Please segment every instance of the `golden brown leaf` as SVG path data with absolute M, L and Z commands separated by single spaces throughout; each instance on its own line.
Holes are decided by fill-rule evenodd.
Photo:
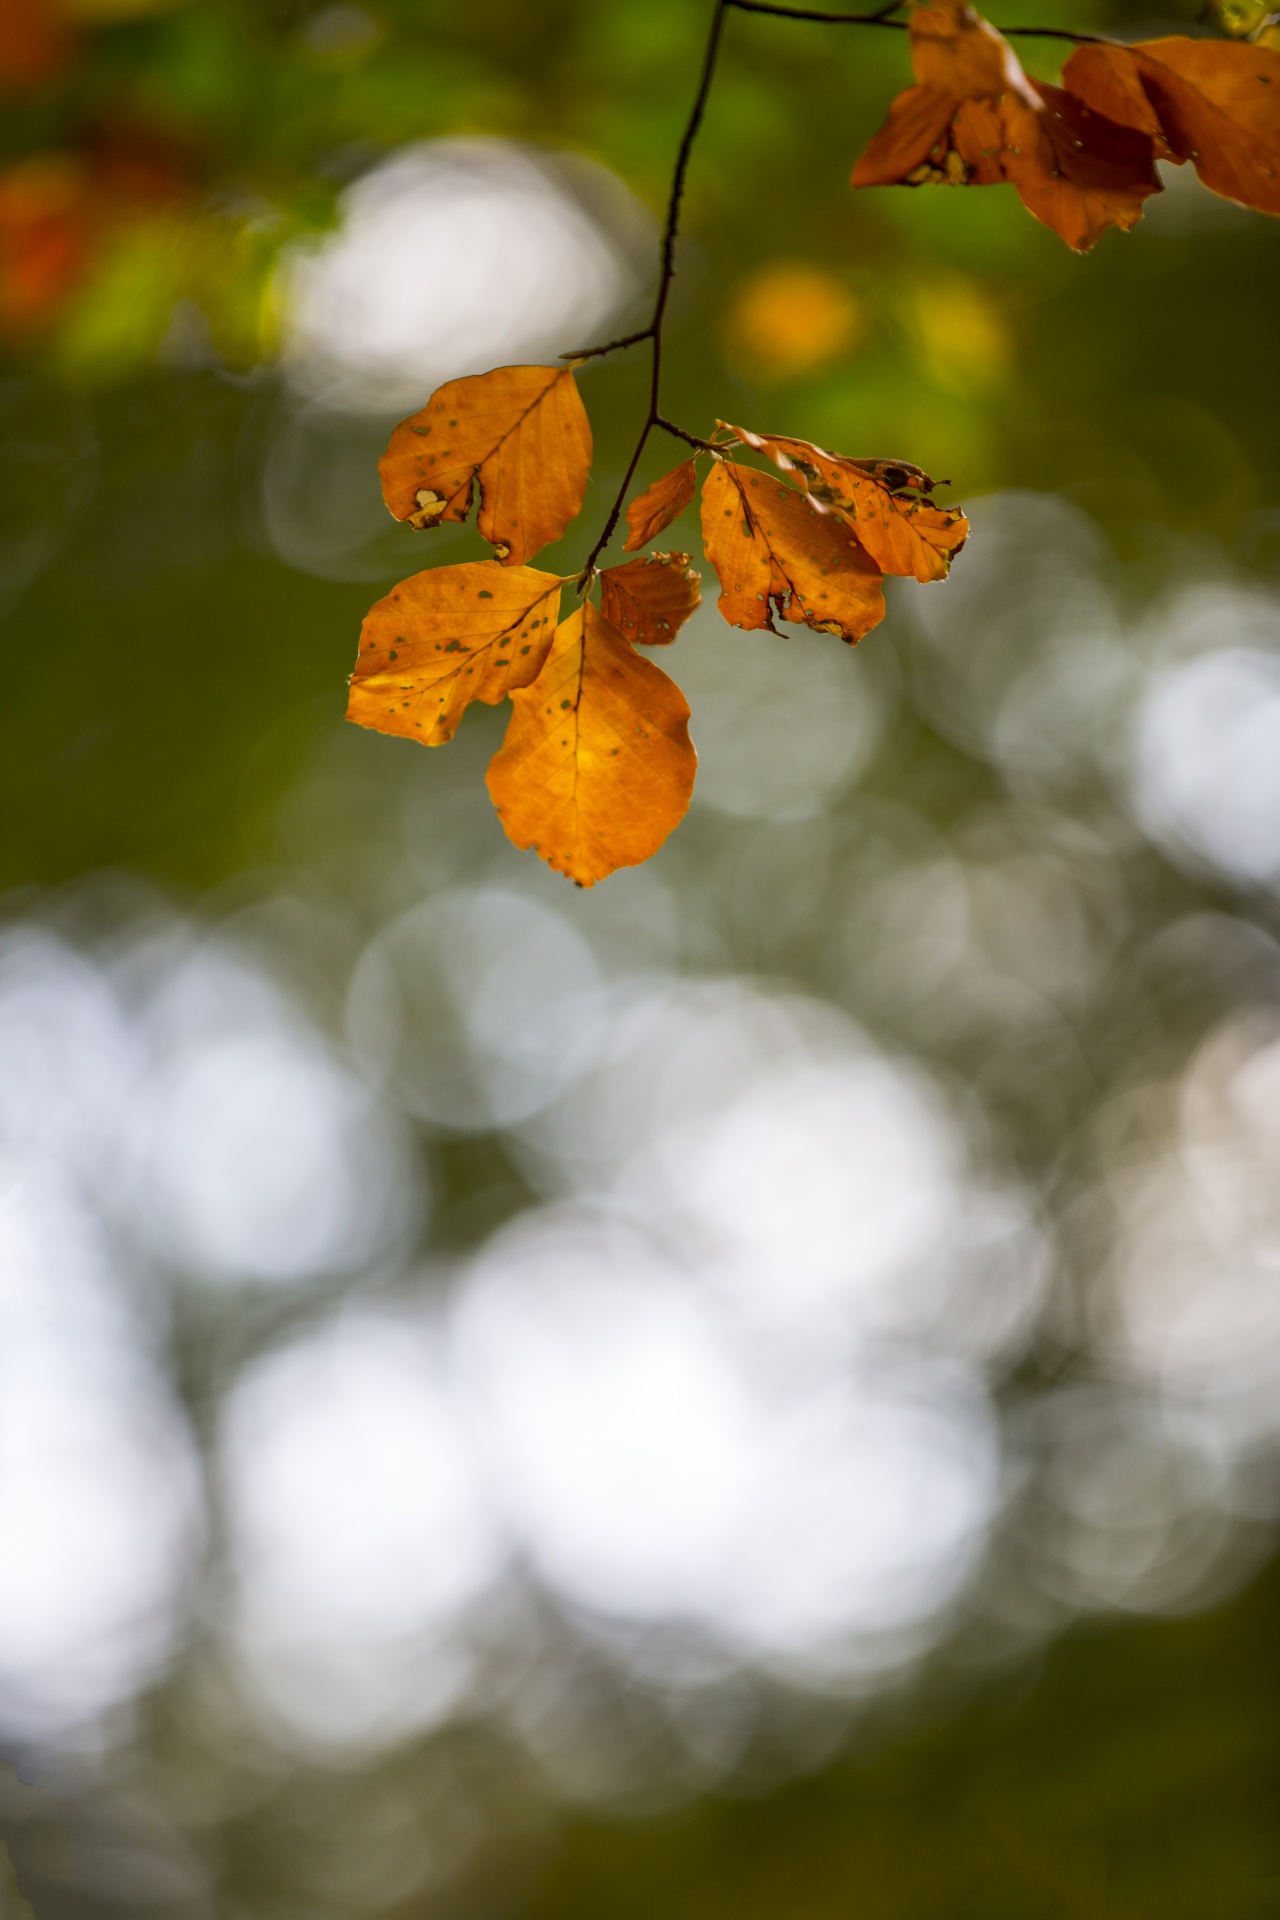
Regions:
M 1145 199 L 1160 189 L 1150 138 L 1105 119 L 1062 90 L 1040 82 L 1041 110 L 1034 111 L 1012 96 L 961 102 L 952 125 L 952 147 L 967 169 L 969 184 L 980 185 L 1010 180 L 1028 210 L 1077 251 L 1088 251 L 1111 225 L 1126 231 L 1140 219 Z
M 1131 227 L 1141 216 L 1143 202 L 1162 187 L 1155 169 L 1151 130 L 1131 118 L 1113 119 L 1096 103 L 1084 104 L 1065 91 L 1028 79 L 1006 40 L 962 0 L 919 0 L 910 22 L 913 63 L 919 84 L 897 97 L 887 121 L 853 169 L 854 187 L 882 184 L 986 185 L 1011 181 L 1027 209 L 1079 251 L 1088 250 L 1108 226 Z
M 943 169 L 949 145 L 949 129 L 958 104 L 955 94 L 930 86 L 916 85 L 901 92 L 891 104 L 888 117 L 855 164 L 851 183 L 855 188 L 908 183 L 922 165 Z M 954 183 L 965 184 L 963 174 Z
M 938 508 L 927 496 L 934 484 L 917 467 L 890 461 L 860 461 L 830 453 L 806 441 L 786 436 L 758 435 L 737 426 L 728 427 L 742 443 L 764 453 L 784 471 L 795 471 L 811 496 L 836 510 L 854 524 L 859 542 L 883 573 L 912 576 L 923 583 L 946 578 L 952 556 L 962 548 L 968 535 L 968 522 L 957 508 Z
M 466 519 L 477 483 L 480 491 L 479 532 L 493 544 L 498 560 L 512 567 L 522 564 L 562 534 L 581 508 L 593 450 L 589 424 L 571 370 L 523 365 L 454 380 L 439 389 L 422 410 L 397 425 L 380 466 L 384 497 L 393 516 L 420 528 Z
M 352 676 L 347 718 L 361 725 L 436 745 L 450 740 L 466 707 L 476 699 L 491 705 L 534 680 L 547 656 L 559 613 L 560 577 L 537 570 L 485 561 L 427 570 L 402 582 L 372 608 L 363 623 L 357 664 Z
M 1267 47 L 1173 36 L 1124 48 L 1091 45 L 1077 48 L 1064 68 L 1064 82 L 1082 101 L 1130 127 L 1162 135 L 1162 151 L 1179 163 L 1191 159 L 1201 180 L 1215 192 L 1260 211 L 1280 215 L 1280 52 Z
M 1034 86 L 1023 70 L 1013 50 L 996 28 L 963 0 L 919 0 L 913 8 L 909 27 L 913 68 L 918 82 L 961 99 L 997 95 L 1008 91 L 1034 109 L 1037 103 Z
M 725 459 L 717 461 L 704 483 L 702 509 L 704 548 L 721 581 L 720 610 L 730 623 L 741 628 L 774 630 L 771 607 L 785 619 L 856 642 L 884 617 L 882 577 L 843 516 L 768 475 Z
M 686 552 L 657 553 L 601 572 L 602 610 L 606 618 L 633 644 L 656 645 L 669 644 L 700 602 L 700 577 Z
M 637 551 L 659 535 L 692 501 L 696 489 L 695 462 L 690 458 L 654 483 L 627 507 L 626 518 L 630 531 L 624 547 L 625 551 Z
M 586 602 L 559 627 L 538 681 L 513 696 L 513 714 L 503 746 L 490 765 L 486 782 L 506 833 L 518 847 L 534 847 L 543 860 L 584 887 L 651 856 L 688 811 L 696 769 L 696 755 L 688 734 L 689 707 L 676 684 L 634 649 L 594 605 Z

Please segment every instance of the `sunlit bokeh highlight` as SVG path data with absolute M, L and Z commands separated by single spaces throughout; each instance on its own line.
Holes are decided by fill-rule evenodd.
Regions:
M 296 385 L 334 407 L 375 412 L 416 407 L 444 380 L 502 364 L 542 360 L 588 339 L 635 296 L 643 282 L 638 259 L 650 232 L 647 218 L 613 175 L 583 163 L 558 165 L 512 142 L 452 139 L 402 149 L 354 182 L 344 197 L 339 233 L 297 253 L 286 273 L 286 297 L 291 318 L 286 360 Z

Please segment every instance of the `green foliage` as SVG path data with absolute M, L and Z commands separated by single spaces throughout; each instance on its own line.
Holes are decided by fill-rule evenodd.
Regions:
M 525 1913 L 526 1920 L 583 1920 L 606 1911 L 616 1920 L 845 1920 L 1204 1920 L 1268 1920 L 1280 1899 L 1280 1841 L 1274 1816 L 1278 1685 L 1272 1624 L 1278 1585 L 1274 1573 L 1236 1604 L 1200 1620 L 1078 1633 L 1053 1651 L 1032 1683 L 1021 1673 L 949 1718 L 778 1791 L 767 1804 L 725 1799 L 651 1826 L 582 1822 L 570 1829 Z

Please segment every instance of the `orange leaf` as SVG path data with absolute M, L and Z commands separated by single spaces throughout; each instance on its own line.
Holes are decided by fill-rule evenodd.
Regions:
M 920 84 L 950 93 L 955 99 L 997 95 L 1009 91 L 1033 108 L 1036 104 L 1035 90 L 1011 47 L 995 27 L 963 0 L 919 0 L 912 12 L 909 26 L 913 69 Z
M 543 860 L 584 887 L 651 856 L 688 811 L 696 770 L 696 755 L 688 734 L 689 707 L 676 684 L 640 654 L 589 601 L 558 627 L 550 653 L 535 684 L 513 695 L 513 714 L 503 746 L 490 765 L 486 783 L 507 835 L 519 848 L 534 846 Z
M 917 468 L 889 461 L 858 461 L 828 452 L 806 441 L 785 436 L 757 435 L 737 426 L 728 426 L 742 443 L 764 453 L 784 471 L 796 471 L 808 493 L 854 523 L 860 544 L 883 573 L 913 576 L 922 583 L 946 578 L 952 556 L 964 546 L 969 525 L 958 509 L 937 507 L 926 497 L 934 484 Z
M 421 528 L 466 519 L 477 481 L 481 498 L 478 527 L 504 564 L 517 567 L 560 536 L 581 508 L 593 450 L 589 425 L 571 370 L 523 365 L 454 380 L 439 389 L 422 410 L 396 426 L 380 466 L 384 497 L 393 516 Z
M 655 482 L 627 507 L 626 517 L 630 532 L 623 550 L 636 551 L 657 537 L 684 509 L 693 499 L 696 488 L 695 465 L 692 457 Z
M 892 103 L 885 124 L 873 137 L 854 167 L 851 184 L 856 188 L 905 183 L 922 164 L 943 164 L 947 150 L 950 124 L 958 105 L 954 93 L 918 84 L 901 92 Z M 963 176 L 954 183 L 964 184 Z
M 785 619 L 856 642 L 884 617 L 882 577 L 843 517 L 796 490 L 750 468 L 725 459 L 717 461 L 704 483 L 702 510 L 704 548 L 721 581 L 720 610 L 731 625 L 774 631 L 771 607 Z
M 1077 251 L 1088 251 L 1110 225 L 1127 231 L 1140 218 L 1145 199 L 1160 189 L 1149 138 L 1096 115 L 1065 91 L 1041 83 L 1043 106 L 1036 112 L 1014 98 L 965 101 L 958 107 L 952 129 L 953 148 L 965 165 L 973 185 L 1005 180 L 1013 183 L 1027 209 Z
M 1190 158 L 1204 184 L 1225 197 L 1266 213 L 1280 214 L 1280 52 L 1265 47 L 1173 36 L 1124 48 L 1085 45 L 1074 52 L 1064 70 L 1064 80 L 1082 100 L 1130 126 L 1162 134 L 1168 155 L 1180 164 Z
M 535 679 L 547 655 L 558 616 L 561 578 L 538 570 L 486 561 L 444 567 L 411 575 L 371 609 L 363 624 L 357 663 L 352 676 L 347 718 L 361 725 L 438 746 L 451 739 L 463 712 L 474 699 L 491 705 Z
M 602 610 L 606 619 L 634 644 L 654 645 L 669 644 L 701 601 L 700 577 L 686 552 L 657 553 L 601 572 Z
M 1029 80 L 999 32 L 960 0 L 919 0 L 910 22 L 913 63 L 919 84 L 897 97 L 886 122 L 855 166 L 852 185 L 909 184 L 987 185 L 1010 180 L 1029 211 L 1079 251 L 1088 250 L 1108 226 L 1131 227 L 1141 216 L 1143 201 L 1162 187 L 1154 166 L 1152 131 L 1132 117 L 1108 118 L 1106 108 L 1083 104 L 1065 91 Z

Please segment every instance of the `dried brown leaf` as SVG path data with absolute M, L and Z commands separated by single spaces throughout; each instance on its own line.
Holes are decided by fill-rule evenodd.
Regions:
M 781 470 L 794 472 L 812 497 L 837 510 L 853 524 L 860 543 L 883 573 L 912 576 L 922 583 L 945 579 L 952 557 L 963 547 L 968 534 L 968 522 L 957 508 L 938 508 L 927 496 L 934 484 L 916 467 L 886 460 L 864 461 L 832 453 L 795 437 L 756 434 L 738 426 L 728 427 L 742 443 L 767 455 Z
M 919 0 L 909 24 L 917 83 L 894 101 L 888 119 L 854 167 L 854 187 L 888 184 L 979 186 L 1011 181 L 1027 209 L 1079 251 L 1088 250 L 1108 227 L 1130 228 L 1140 217 L 1145 200 L 1162 187 L 1155 168 L 1152 130 L 1132 115 L 1118 119 L 1062 89 L 1031 81 L 998 31 L 961 0 Z
M 688 734 L 689 707 L 676 684 L 640 654 L 589 601 L 557 628 L 550 653 L 536 682 L 513 696 L 513 714 L 503 746 L 490 765 L 486 782 L 506 833 L 519 848 L 534 847 L 543 860 L 584 887 L 651 856 L 688 811 L 696 770 L 696 755 Z
M 559 612 L 561 578 L 535 569 L 485 561 L 427 570 L 404 580 L 372 608 L 364 620 L 346 717 L 365 727 L 437 745 L 450 740 L 466 707 L 475 699 L 491 705 L 535 679 L 548 653 Z
M 624 547 L 625 551 L 637 551 L 654 539 L 687 507 L 694 497 L 696 489 L 695 461 L 691 458 L 656 481 L 627 507 L 626 518 L 630 531 Z
M 601 572 L 602 610 L 606 618 L 633 644 L 654 645 L 669 644 L 699 604 L 701 596 L 700 576 L 685 552 L 656 553 Z
M 702 509 L 704 548 L 721 581 L 720 609 L 727 621 L 741 628 L 775 631 L 772 614 L 855 643 L 884 617 L 882 576 L 844 518 L 779 480 L 724 458 L 716 462 L 704 483 Z
M 1267 47 L 1173 36 L 1128 47 L 1082 46 L 1073 53 L 1063 72 L 1064 84 L 1096 111 L 1160 137 L 1163 152 L 1179 164 L 1191 159 L 1203 183 L 1225 197 L 1269 214 L 1280 214 L 1280 52 Z
M 477 484 L 480 492 L 479 530 L 505 565 L 519 566 L 560 536 L 580 510 L 590 467 L 592 444 L 589 424 L 571 370 L 521 365 L 451 381 L 437 391 L 422 410 L 397 425 L 380 466 L 385 503 L 396 518 L 422 528 L 466 519 Z

